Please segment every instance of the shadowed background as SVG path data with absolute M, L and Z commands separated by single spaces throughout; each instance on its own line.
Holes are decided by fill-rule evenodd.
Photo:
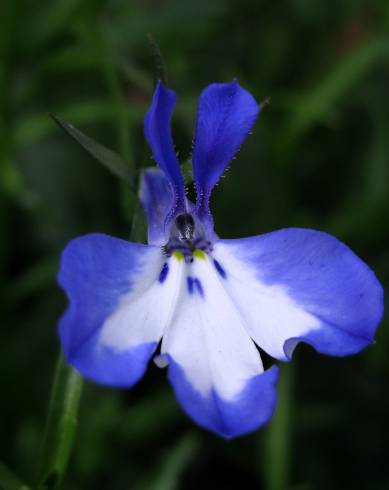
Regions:
M 123 184 L 89 156 L 55 125 L 47 113 L 57 114 L 103 144 L 116 150 L 132 165 L 151 165 L 150 154 L 143 137 L 142 120 L 152 94 L 153 70 L 146 33 L 152 32 L 160 45 L 168 70 L 169 84 L 180 96 L 172 125 L 176 147 L 183 161 L 190 156 L 197 96 L 208 83 L 236 78 L 260 101 L 271 98 L 230 169 L 213 194 L 212 205 L 218 234 L 226 238 L 253 235 L 288 226 L 309 227 L 328 231 L 344 241 L 374 269 L 385 288 L 389 282 L 389 60 L 389 5 L 381 1 L 292 0 L 279 2 L 240 0 L 101 1 L 89 0 L 1 0 L 0 13 L 0 298 L 2 308 L 0 338 L 0 458 L 27 481 L 33 481 L 42 440 L 51 381 L 59 348 L 55 324 L 67 304 L 55 281 L 60 251 L 71 238 L 94 230 L 128 239 L 134 204 Z M 79 428 L 64 489 L 157 490 L 211 488 L 242 488 L 311 490 L 356 488 L 383 489 L 389 486 L 387 439 L 389 403 L 389 343 L 388 322 L 383 322 L 377 334 L 377 343 L 358 356 L 341 359 L 320 356 L 307 346 L 298 346 L 292 363 L 282 368 L 277 413 L 270 425 L 255 434 L 226 442 L 194 426 L 177 405 L 164 373 L 151 364 L 146 377 L 131 391 L 113 390 L 86 383 L 81 403 Z

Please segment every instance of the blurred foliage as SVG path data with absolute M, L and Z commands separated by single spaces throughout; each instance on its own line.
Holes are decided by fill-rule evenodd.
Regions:
M 48 114 L 53 113 L 120 154 L 129 165 L 147 165 L 151 161 L 142 133 L 142 119 L 150 101 L 153 82 L 152 62 L 147 34 L 151 32 L 159 42 L 169 73 L 169 83 L 180 96 L 173 124 L 176 145 L 183 162 L 190 156 L 196 101 L 201 89 L 212 81 L 228 81 L 235 77 L 260 100 L 272 98 L 231 168 L 214 193 L 212 202 L 218 234 L 228 237 L 258 234 L 288 225 L 323 229 L 340 237 L 371 265 L 384 285 L 389 285 L 389 3 L 379 0 L 286 0 L 279 2 L 247 0 L 109 0 L 1 0 L 0 11 L 0 283 L 1 292 L 0 369 L 2 384 L 0 411 L 0 478 L 12 488 L 23 488 L 7 465 L 29 484 L 36 478 L 37 456 L 42 445 L 48 400 L 58 349 L 55 324 L 67 304 L 54 279 L 60 251 L 70 238 L 96 230 L 128 239 L 135 200 L 120 182 L 59 130 Z M 389 488 L 387 445 L 389 402 L 388 320 L 378 330 L 377 343 L 358 356 L 344 359 L 325 358 L 302 346 L 298 348 L 292 365 L 285 366 L 280 383 L 280 403 L 274 421 L 258 433 L 226 443 L 194 426 L 181 412 L 162 372 L 151 366 L 144 380 L 131 391 L 112 390 L 86 383 L 81 406 L 80 425 L 64 489 L 142 489 L 252 488 L 308 490 L 359 488 L 371 490 Z

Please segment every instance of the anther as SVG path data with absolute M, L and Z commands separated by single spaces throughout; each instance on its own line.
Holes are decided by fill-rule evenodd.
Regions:
M 194 218 L 188 213 L 184 213 L 176 217 L 175 221 L 179 234 L 179 239 L 182 241 L 189 241 L 193 240 L 195 228 Z

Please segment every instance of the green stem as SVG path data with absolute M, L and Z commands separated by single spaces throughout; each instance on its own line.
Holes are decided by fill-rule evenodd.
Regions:
M 59 489 L 66 470 L 67 465 L 75 437 L 79 404 L 82 388 L 82 378 L 78 373 L 65 363 L 62 355 L 60 355 L 58 360 L 53 383 L 43 447 L 38 489 L 56 490 Z
M 278 387 L 278 399 L 276 411 L 266 433 L 264 466 L 263 466 L 267 490 L 284 490 L 288 488 L 290 468 L 290 441 L 292 421 L 292 398 L 293 376 L 293 365 L 280 365 L 280 375 Z

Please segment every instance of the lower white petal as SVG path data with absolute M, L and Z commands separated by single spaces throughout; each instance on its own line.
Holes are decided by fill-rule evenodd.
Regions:
M 72 240 L 63 252 L 59 277 L 60 284 L 67 292 L 69 299 L 69 307 L 61 319 L 59 326 L 59 334 L 67 361 L 87 377 L 100 383 L 117 386 L 130 386 L 137 382 L 143 374 L 168 322 L 174 307 L 175 298 L 179 287 L 182 264 L 176 260 L 170 260 L 167 266 L 161 248 L 136 244 L 99 234 L 92 234 Z
M 263 372 L 263 369 L 259 353 L 247 333 L 240 314 L 226 293 L 222 281 L 210 258 L 203 253 L 203 258 L 196 258 L 192 264 L 188 264 L 186 283 L 182 288 L 175 313 L 171 323 L 163 337 L 162 352 L 167 354 L 182 367 L 188 380 L 199 393 L 206 396 L 213 388 L 223 399 L 232 399 L 241 391 L 248 379 Z
M 211 259 L 201 252 L 188 267 L 185 283 L 180 295 L 172 322 L 163 337 L 162 350 L 164 358 L 169 361 L 168 376 L 175 390 L 176 396 L 185 411 L 200 425 L 226 438 L 237 436 L 257 429 L 270 419 L 275 408 L 276 398 L 275 386 L 278 374 L 276 366 L 264 372 L 259 353 L 247 333 L 243 319 L 225 291 L 221 272 Z
M 107 318 L 102 327 L 99 342 L 101 346 L 109 347 L 119 351 L 123 351 L 140 344 L 150 342 L 158 342 L 167 326 L 170 322 L 174 311 L 181 284 L 184 265 L 184 261 L 173 256 L 166 263 L 166 258 L 161 254 L 157 259 L 144 266 L 142 274 L 133 289 L 126 295 L 122 296 L 119 305 L 113 314 Z M 164 273 L 163 281 L 157 279 Z

